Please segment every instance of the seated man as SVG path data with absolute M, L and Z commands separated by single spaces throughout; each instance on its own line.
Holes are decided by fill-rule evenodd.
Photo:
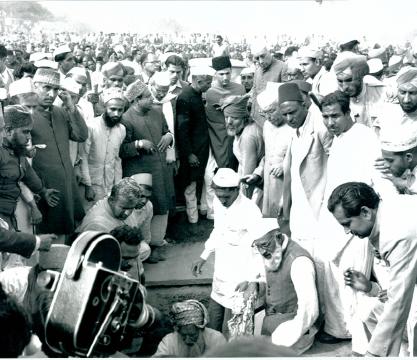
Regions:
M 119 182 L 113 186 L 110 195 L 99 201 L 88 211 L 80 226 L 75 231 L 82 232 L 90 230 L 97 231 L 101 231 L 109 233 L 115 228 L 122 225 L 127 225 L 140 231 L 142 225 L 135 214 L 135 210 L 141 205 L 141 207 L 145 206 L 143 191 L 140 185 L 130 178 L 124 178 Z M 150 250 L 149 246 L 145 241 L 141 241 L 140 246 L 140 253 L 139 257 L 142 262 L 150 256 Z
M 315 335 L 319 328 L 319 305 L 316 284 L 316 276 L 314 264 L 309 253 L 296 243 L 280 232 L 276 218 L 264 218 L 258 221 L 258 226 L 254 231 L 253 236 L 255 240 L 253 244 L 262 256 L 265 268 L 266 281 L 265 308 L 265 317 L 263 321 L 261 334 L 271 336 L 272 343 L 290 348 L 295 351 L 298 356 L 310 348 L 313 344 Z M 264 292 L 261 285 L 260 293 Z
M 208 350 L 217 348 L 218 346 L 226 344 L 224 336 L 218 331 L 206 327 L 208 320 L 208 314 L 207 310 L 203 304 L 196 300 L 185 300 L 187 301 L 174 303 L 171 310 L 175 331 L 165 336 L 160 343 L 156 352 L 152 357 L 198 357 Z

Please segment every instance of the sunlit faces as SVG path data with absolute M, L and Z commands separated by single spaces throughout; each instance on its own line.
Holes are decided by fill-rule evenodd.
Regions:
M 162 86 L 157 84 L 153 84 L 151 87 L 152 92 L 155 98 L 159 101 L 160 101 L 167 95 L 169 88 L 169 86 Z
M 175 85 L 180 78 L 181 80 L 182 71 L 183 73 L 183 68 L 179 65 L 177 65 L 169 64 L 167 69 L 166 71 L 168 72 L 171 85 Z
M 405 83 L 398 86 L 398 92 L 397 96 L 401 107 L 402 107 L 403 111 L 407 113 L 411 113 L 417 110 L 417 88 L 413 85 L 410 83 Z
M 239 194 L 239 187 L 233 188 L 223 188 L 219 187 L 214 184 L 212 186 L 215 192 L 216 197 L 217 197 L 222 205 L 227 208 L 230 207 L 237 198 Z
M 289 126 L 293 128 L 297 128 L 301 127 L 304 123 L 307 115 L 307 111 L 304 104 L 300 102 L 296 101 L 288 101 L 280 104 L 279 108 L 281 115 L 284 120 Z
M 299 59 L 299 64 L 303 75 L 305 79 L 310 78 L 314 78 L 316 74 L 320 71 L 321 68 L 320 61 L 308 57 L 304 57 Z
M 26 147 L 30 144 L 31 136 L 32 125 L 27 126 L 18 128 L 6 130 L 6 137 L 8 140 L 10 144 L 12 149 L 19 155 L 23 154 L 26 150 Z
M 156 55 L 150 53 L 144 63 L 144 70 L 148 73 L 152 75 L 160 68 L 161 64 Z
M 413 157 L 412 153 L 408 152 L 395 153 L 393 152 L 382 150 L 382 154 L 386 164 L 393 175 L 400 178 L 409 167 Z
M 230 84 L 231 78 L 231 68 L 227 68 L 225 69 L 224 69 L 217 71 L 215 76 L 218 82 L 224 87 Z
M 40 83 L 35 83 L 34 85 L 36 92 L 38 96 L 39 105 L 45 107 L 53 106 L 52 105 L 55 100 L 58 93 L 59 86 L 53 86 L 48 84 Z
M 111 75 L 110 77 L 106 78 L 105 82 L 106 88 L 116 87 L 121 88 L 122 88 L 123 84 L 123 76 L 115 75 Z
M 235 136 L 240 134 L 243 130 L 245 126 L 246 119 L 228 116 L 225 120 L 226 120 L 226 128 L 228 136 Z
M 148 89 L 145 89 L 141 96 L 137 98 L 137 101 L 136 99 L 138 109 L 139 109 L 146 112 L 152 109 L 153 102 L 153 98 L 152 95 Z
M 333 104 L 331 105 L 323 106 L 322 111 L 322 115 L 324 123 L 326 127 L 332 135 L 338 136 L 347 131 L 353 126 L 353 121 L 350 116 L 350 111 L 343 113 L 341 109 L 340 104 Z
M 75 58 L 73 54 L 71 53 L 67 53 L 64 59 L 60 62 L 60 66 L 63 73 L 65 74 L 75 66 Z
M 355 77 L 351 72 L 343 72 L 336 75 L 338 84 L 340 90 L 347 94 L 350 97 L 355 97 L 357 96 L 361 93 L 363 85 L 363 79 L 359 77 Z
M 112 127 L 119 123 L 121 121 L 123 113 L 124 113 L 125 103 L 122 99 L 116 99 L 116 98 L 108 101 L 105 105 L 105 114 L 104 118 L 105 122 L 108 127 Z
M 362 238 L 368 237 L 371 233 L 374 225 L 375 220 L 375 216 L 369 208 L 365 206 L 363 206 L 359 215 L 351 217 L 347 217 L 343 208 L 341 204 L 337 204 L 334 210 L 333 215 L 339 223 L 344 229 L 347 234 L 351 234 L 356 236 Z
M 241 82 L 241 83 L 245 88 L 245 89 L 247 92 L 251 90 L 253 86 L 254 78 L 254 74 L 246 74 L 240 76 Z
M 137 200 L 136 198 L 132 198 L 116 197 L 118 198 L 109 197 L 108 202 L 111 209 L 113 215 L 116 219 L 123 220 L 127 219 L 131 214 L 135 208 L 137 204 Z
M 266 69 L 271 65 L 273 58 L 272 54 L 265 48 L 258 52 L 253 54 L 254 61 L 258 63 L 261 68 L 265 70 Z

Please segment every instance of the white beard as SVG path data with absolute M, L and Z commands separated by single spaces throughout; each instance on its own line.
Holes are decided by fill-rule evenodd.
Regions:
M 270 259 L 263 258 L 265 269 L 270 272 L 274 272 L 278 270 L 281 264 L 282 260 L 282 248 L 278 245 L 275 250 Z

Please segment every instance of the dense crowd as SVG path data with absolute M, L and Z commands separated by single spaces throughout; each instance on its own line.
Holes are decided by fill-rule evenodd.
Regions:
M 45 338 L 45 324 L 56 301 L 51 302 L 50 273 L 62 271 L 75 239 L 88 230 L 111 234 L 121 246 L 120 269 L 145 289 L 146 279 L 143 262 L 156 263 L 165 261 L 166 231 L 178 204 L 184 204 L 190 229 L 203 217 L 215 223 L 199 259 L 189 259 L 192 273 L 198 277 L 210 255 L 215 254 L 213 281 L 208 309 L 195 298 L 173 304 L 171 313 L 174 332 L 161 336 L 155 357 L 184 357 L 240 355 L 245 346 L 255 346 L 260 355 L 302 355 L 314 342 L 335 343 L 352 339 L 352 356 L 415 356 L 417 301 L 414 291 L 417 278 L 417 228 L 414 212 L 417 206 L 417 45 L 366 45 L 353 38 L 338 43 L 312 35 L 301 42 L 284 36 L 275 45 L 256 38 L 253 42 L 228 43 L 221 35 L 199 34 L 184 36 L 91 33 L 84 36 L 72 33 L 17 32 L 2 37 L 0 48 L 0 99 L 3 107 L 0 123 L 0 284 L 2 356 L 37 355 L 57 356 L 70 355 L 50 348 Z M 139 356 L 145 331 L 135 331 L 118 351 L 127 356 Z M 150 307 L 156 329 L 166 315 Z M 255 333 L 263 335 L 250 344 L 244 342 Z

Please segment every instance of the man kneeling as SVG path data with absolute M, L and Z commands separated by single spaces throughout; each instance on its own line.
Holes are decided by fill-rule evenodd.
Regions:
M 263 321 L 261 334 L 271 336 L 272 343 L 288 347 L 292 349 L 299 355 L 308 350 L 312 345 L 319 326 L 319 305 L 316 284 L 316 275 L 313 261 L 307 251 L 279 231 L 277 220 L 270 218 L 263 218 L 260 223 L 253 237 L 255 240 L 253 244 L 262 256 L 265 269 L 266 283 L 259 283 L 259 294 L 265 296 L 265 317 Z

